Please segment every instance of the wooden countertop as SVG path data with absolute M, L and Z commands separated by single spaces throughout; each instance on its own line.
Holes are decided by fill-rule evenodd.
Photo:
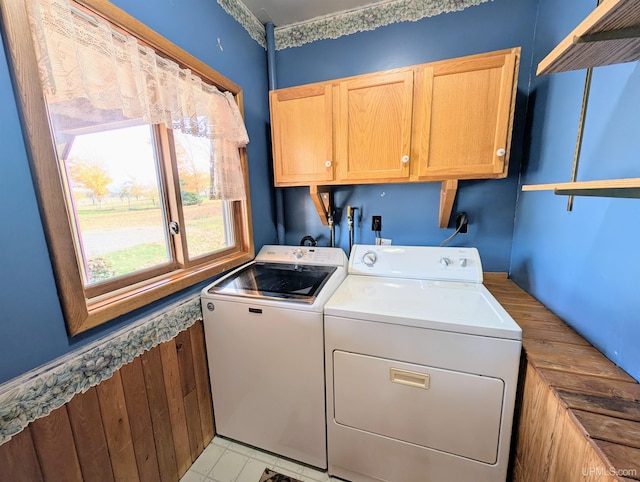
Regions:
M 527 362 L 533 367 L 568 411 L 570 416 L 607 465 L 614 468 L 635 471 L 630 479 L 620 478 L 620 480 L 640 480 L 640 384 L 606 357 L 555 315 L 503 274 L 497 273 L 485 273 L 484 283 L 487 288 L 521 327 L 523 331 L 523 348 Z

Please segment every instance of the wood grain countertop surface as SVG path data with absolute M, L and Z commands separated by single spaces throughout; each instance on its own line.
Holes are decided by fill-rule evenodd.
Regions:
M 484 284 L 523 330 L 523 348 L 526 360 L 537 372 L 568 411 L 570 416 L 608 466 L 634 473 L 630 479 L 620 478 L 620 480 L 640 480 L 640 384 L 601 353 L 586 340 L 544 306 L 510 280 L 502 273 L 485 273 Z

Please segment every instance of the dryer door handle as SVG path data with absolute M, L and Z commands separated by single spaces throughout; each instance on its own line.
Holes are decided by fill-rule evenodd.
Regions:
M 391 382 L 405 385 L 417 388 L 425 389 L 429 389 L 430 383 L 430 374 L 416 372 L 394 368 L 390 368 L 390 380 Z

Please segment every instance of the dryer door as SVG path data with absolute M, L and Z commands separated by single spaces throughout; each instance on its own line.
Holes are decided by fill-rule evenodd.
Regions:
M 490 464 L 495 464 L 497 458 L 504 387 L 504 382 L 499 379 L 339 351 L 334 351 L 334 417 L 338 424 Z

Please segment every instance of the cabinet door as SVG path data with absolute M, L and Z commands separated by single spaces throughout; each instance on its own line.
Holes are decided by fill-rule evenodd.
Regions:
M 516 85 L 519 48 L 507 53 L 482 55 L 440 62 L 422 67 L 417 74 L 416 87 L 416 106 L 417 112 L 414 137 L 419 143 L 417 149 L 419 157 L 417 175 L 419 179 L 426 180 L 496 178 L 505 177 L 507 173 Z
M 340 181 L 374 181 L 378 182 L 409 179 L 413 86 L 413 72 L 409 70 L 388 73 L 367 75 L 343 81 L 339 85 L 339 106 L 336 143 L 339 177 Z
M 333 152 L 333 105 L 332 86 L 328 84 L 315 84 L 311 85 L 272 91 L 270 97 L 274 168 L 275 185 L 306 185 L 319 182 L 329 182 L 334 179 Z

